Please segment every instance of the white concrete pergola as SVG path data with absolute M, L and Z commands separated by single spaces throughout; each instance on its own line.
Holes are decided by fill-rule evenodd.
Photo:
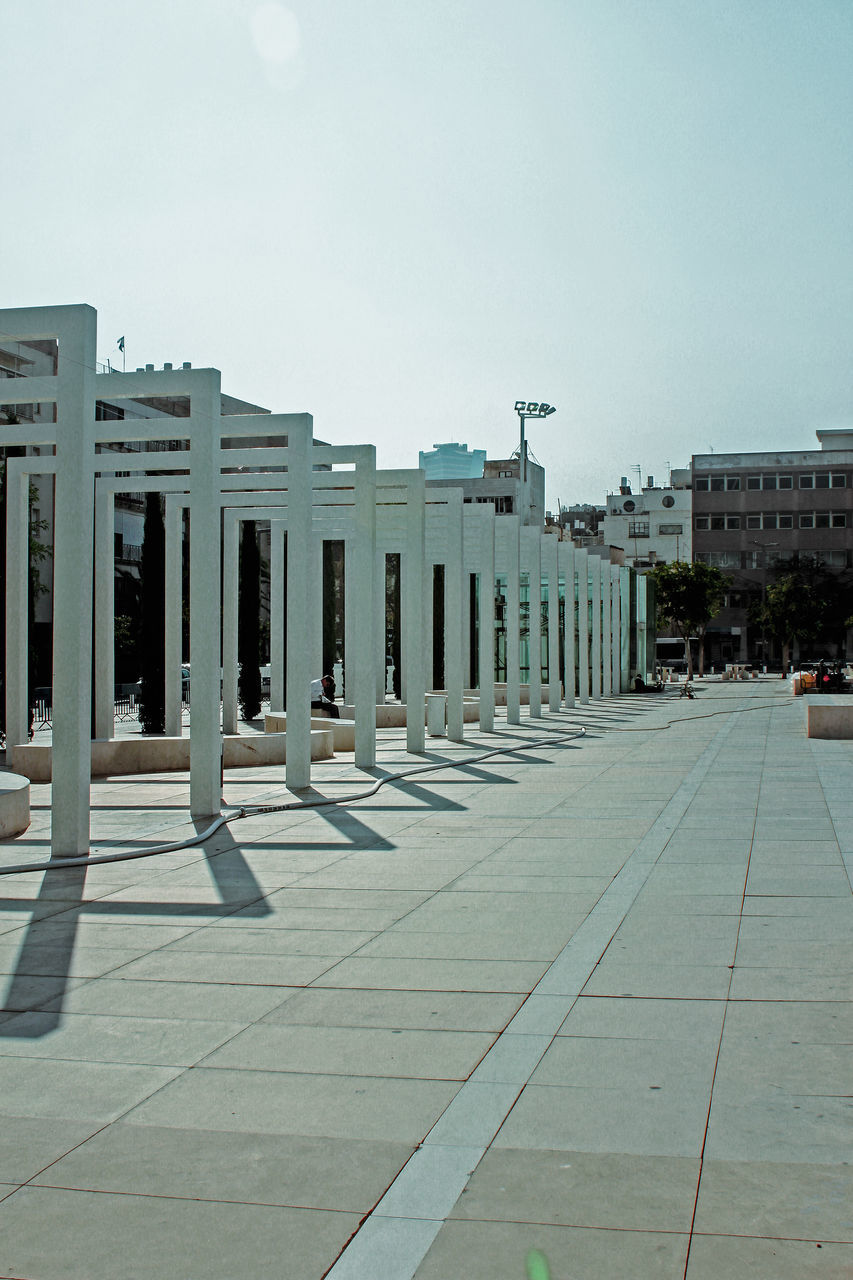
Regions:
M 565 671 L 565 703 L 569 707 L 628 688 L 630 574 L 484 505 L 463 504 L 461 489 L 425 490 L 422 471 L 378 471 L 371 445 L 315 446 L 310 414 L 223 414 L 218 370 L 196 369 L 96 373 L 96 314 L 90 306 L 0 310 L 0 341 L 56 340 L 57 374 L 9 380 L 5 403 L 56 405 L 55 422 L 0 426 L 0 445 L 40 446 L 52 452 L 7 460 L 6 669 L 7 746 L 28 741 L 27 660 L 28 485 L 30 474 L 55 475 L 52 853 L 59 858 L 88 852 L 92 673 L 94 651 L 96 735 L 113 737 L 113 511 L 116 492 L 156 490 L 166 496 L 166 735 L 180 735 L 182 513 L 190 512 L 189 612 L 192 709 L 190 732 L 190 808 L 198 818 L 220 812 L 221 733 L 236 731 L 236 638 L 237 548 L 241 520 L 271 521 L 271 700 L 283 706 L 284 678 L 288 689 L 286 785 L 296 791 L 310 785 L 310 680 L 318 674 L 322 610 L 322 544 L 327 538 L 345 541 L 346 696 L 355 706 L 355 764 L 368 769 L 376 762 L 376 704 L 385 697 L 384 568 L 386 554 L 399 554 L 402 579 L 402 677 L 409 751 L 424 750 L 423 706 L 432 656 L 433 565 L 444 565 L 444 644 L 448 738 L 463 740 L 464 674 L 470 662 L 470 575 L 477 574 L 481 730 L 492 730 L 494 719 L 495 580 L 505 579 L 507 722 L 520 723 L 521 583 L 524 574 L 529 586 L 529 715 L 561 707 L 560 657 Z M 95 401 L 187 396 L 190 416 L 134 419 L 132 423 L 95 420 Z M 544 686 L 539 661 L 542 584 L 548 600 L 548 671 Z M 144 443 L 131 455 L 95 449 L 124 439 Z M 152 451 L 143 444 L 165 439 L 185 441 L 183 450 Z M 222 639 L 222 696 L 220 703 L 220 626 Z

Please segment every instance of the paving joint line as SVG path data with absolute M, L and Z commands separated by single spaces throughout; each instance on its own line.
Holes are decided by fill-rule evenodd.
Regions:
M 323 1279 L 330 1280 L 412 1280 L 468 1181 L 505 1121 L 637 897 L 722 748 L 736 721 L 729 717 L 720 728 L 603 894 L 431 1129 L 379 1202 L 374 1206 Z M 525 1039 L 520 1070 L 517 1055 L 512 1055 L 515 1079 L 501 1079 L 500 1058 L 510 1038 Z M 487 1079 L 493 1069 L 497 1079 Z

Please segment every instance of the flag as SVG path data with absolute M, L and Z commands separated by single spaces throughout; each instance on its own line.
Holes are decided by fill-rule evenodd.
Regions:
M 117 341 L 117 346 L 120 351 L 124 353 L 125 347 L 125 338 L 123 334 Z

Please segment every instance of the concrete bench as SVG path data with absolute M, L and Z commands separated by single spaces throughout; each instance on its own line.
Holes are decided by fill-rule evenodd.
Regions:
M 30 824 L 30 779 L 12 772 L 0 772 L 0 837 L 4 838 L 17 835 L 25 831 Z
M 343 751 L 350 752 L 355 750 L 355 723 L 353 719 L 336 719 L 322 715 L 311 715 L 311 730 L 331 732 L 335 751 Z M 265 734 L 281 733 L 286 730 L 287 713 L 283 711 L 266 713 L 264 717 Z
M 190 737 L 140 736 L 92 740 L 91 771 L 93 777 L 189 770 L 190 765 Z M 286 760 L 285 733 L 270 734 L 225 735 L 223 742 L 223 764 L 226 769 L 283 764 Z M 32 781 L 47 782 L 52 777 L 51 745 L 28 743 L 11 748 L 11 760 L 14 769 Z M 311 760 L 331 759 L 334 754 L 333 733 L 328 727 L 311 732 Z
M 803 700 L 807 737 L 814 738 L 836 740 L 853 739 L 853 695 L 815 694 Z

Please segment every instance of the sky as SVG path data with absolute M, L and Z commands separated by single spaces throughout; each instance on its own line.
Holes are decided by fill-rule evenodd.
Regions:
M 546 469 L 546 505 L 601 501 L 626 476 L 663 480 L 694 453 L 814 448 L 816 429 L 853 425 L 853 3 L 846 0 L 291 0 L 0 0 L 5 116 L 0 254 L 0 306 L 89 302 L 99 313 L 98 359 L 122 366 L 115 340 L 125 336 L 127 367 L 185 361 L 222 370 L 224 390 L 278 412 L 311 412 L 316 436 L 332 443 L 375 443 L 379 467 L 417 466 L 418 451 L 454 439 L 504 458 L 518 445 L 517 399 L 548 401 L 558 412 L 527 427 L 531 450 Z

